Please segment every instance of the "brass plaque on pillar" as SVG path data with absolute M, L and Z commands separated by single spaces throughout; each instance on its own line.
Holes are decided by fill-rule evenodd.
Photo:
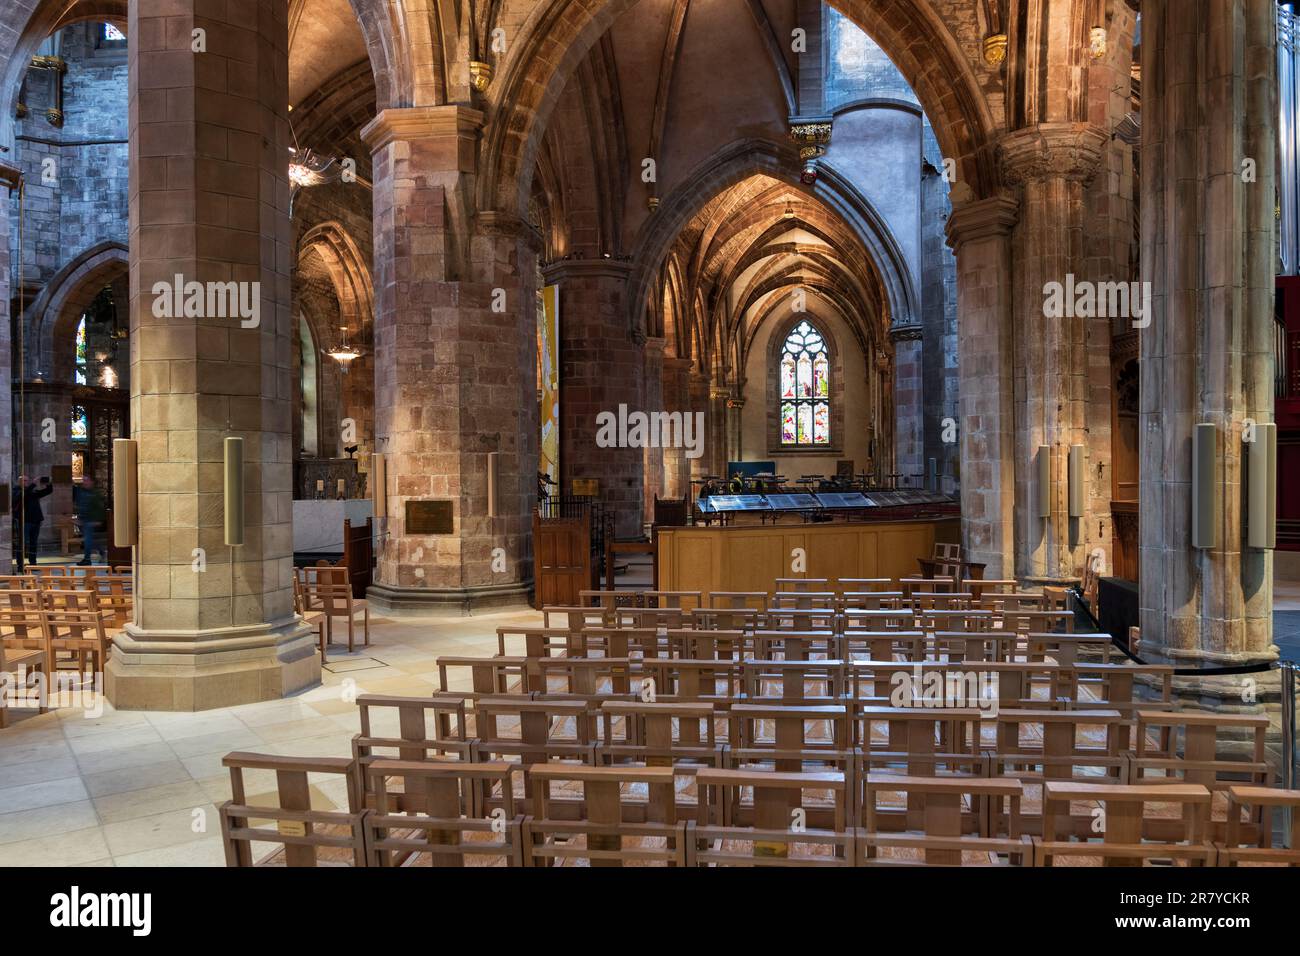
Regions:
M 408 500 L 405 504 L 405 534 L 449 534 L 454 532 L 453 502 L 449 500 Z
M 598 479 L 571 479 L 571 493 L 575 496 L 581 496 L 598 497 L 600 493 L 600 483 Z
M 53 484 L 60 485 L 72 484 L 72 469 L 71 465 L 57 465 L 51 467 L 51 479 Z

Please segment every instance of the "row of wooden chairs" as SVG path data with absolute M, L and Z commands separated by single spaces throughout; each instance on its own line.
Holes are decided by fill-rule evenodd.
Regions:
M 1033 597 L 1046 609 L 1066 609 L 1070 596 L 1067 589 L 1048 587 L 1032 592 L 1022 592 L 1019 583 L 1012 579 L 958 581 L 951 577 L 903 577 L 899 578 L 777 578 L 771 591 L 726 591 L 584 590 L 579 593 L 580 604 L 606 607 L 695 609 L 702 607 L 730 608 L 751 607 L 760 609 L 791 595 L 817 595 L 843 599 L 850 594 L 859 595 L 881 593 L 910 600 L 914 597 L 958 593 L 967 595 L 976 602 L 986 597 L 1018 594 L 1027 599 Z
M 1228 812 L 1222 840 L 1209 839 L 1210 791 L 1196 783 L 1158 786 L 1050 780 L 1043 787 L 1043 836 L 1031 836 L 1022 827 L 1023 786 L 1018 780 L 871 774 L 860 779 L 860 814 L 850 811 L 850 784 L 839 771 L 777 772 L 705 767 L 684 782 L 674 766 L 597 766 L 550 762 L 525 767 L 502 761 L 380 759 L 365 767 L 366 792 L 357 787 L 357 762 L 346 758 L 302 758 L 232 752 L 223 759 L 231 774 L 232 798 L 219 809 L 228 865 L 483 866 L 689 866 L 1058 865 L 1300 865 L 1300 851 L 1273 847 L 1271 813 L 1278 809 L 1300 809 L 1300 793 L 1240 785 L 1228 789 Z M 344 810 L 311 807 L 312 774 L 344 778 L 347 796 Z M 277 782 L 277 805 L 254 805 L 247 795 L 246 771 L 273 771 Z M 1099 825 L 1080 832 L 1071 808 L 1082 802 Z M 678 781 L 694 786 L 697 799 L 683 805 Z M 523 777 L 530 795 L 526 813 L 517 794 Z M 270 855 L 257 859 L 254 844 L 269 845 Z
M 592 628 L 679 630 L 820 630 L 838 634 L 853 630 L 994 631 L 1012 633 L 1073 632 L 1074 617 L 1071 612 L 1021 609 L 957 608 L 868 607 L 864 608 L 793 608 L 771 607 L 763 610 L 702 608 L 685 611 L 675 608 L 623 608 L 561 607 L 549 606 L 542 609 L 544 628 L 576 631 Z

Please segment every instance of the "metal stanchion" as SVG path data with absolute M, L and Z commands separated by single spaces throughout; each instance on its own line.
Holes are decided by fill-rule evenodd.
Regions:
M 1283 662 L 1281 668 L 1282 724 L 1282 787 L 1290 791 L 1296 788 L 1296 692 L 1295 679 L 1297 664 L 1293 662 Z M 1293 815 L 1291 807 L 1286 807 L 1282 809 L 1282 820 L 1284 845 L 1289 849 L 1294 849 L 1293 834 Z

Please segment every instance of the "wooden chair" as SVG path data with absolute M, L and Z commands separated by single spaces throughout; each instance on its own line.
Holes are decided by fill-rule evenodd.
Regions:
M 111 574 L 106 568 L 100 573 L 92 573 L 89 568 L 85 579 L 88 589 L 94 590 L 97 596 L 98 607 L 107 613 L 106 624 L 110 629 L 121 629 L 133 620 L 134 603 L 130 575 Z
M 873 772 L 862 777 L 861 812 L 862 830 L 859 834 L 859 865 L 1032 865 L 1034 850 L 1032 841 L 1020 828 L 1021 783 L 1013 780 L 995 780 L 967 777 L 919 777 Z M 909 811 L 902 807 L 916 808 L 919 819 L 916 829 L 909 828 Z M 881 801 L 884 794 L 896 794 L 892 800 Z
M 746 608 L 739 609 L 706 607 L 693 609 L 687 623 L 692 630 L 729 630 L 751 632 L 764 625 L 765 618 L 763 610 Z
M 782 592 L 791 593 L 826 592 L 829 581 L 824 578 L 776 578 L 774 584 L 774 597 Z
M 673 658 L 669 659 L 645 659 L 640 664 L 644 683 L 642 687 L 648 690 L 654 701 L 673 703 L 709 703 L 724 712 L 743 696 L 740 661 L 736 660 L 721 660 L 713 659 L 699 660 Z
M 471 858 L 486 866 L 522 867 L 522 815 L 516 814 L 512 783 L 513 765 L 502 762 L 474 763 L 441 760 L 419 761 L 380 759 L 366 767 L 367 792 L 373 795 L 373 810 L 364 817 L 366 853 L 371 866 L 395 867 L 425 864 L 435 867 L 464 867 Z M 499 795 L 501 807 L 489 817 L 480 813 L 487 793 Z
M 897 610 L 904 607 L 905 602 L 903 593 L 899 591 L 854 591 L 846 592 L 840 597 L 837 608 L 842 615 L 857 610 Z
M 982 711 L 976 707 L 881 707 L 855 704 L 852 744 L 858 749 L 861 772 L 889 769 L 912 776 L 934 776 L 940 773 L 986 775 L 986 761 L 981 750 L 980 725 Z M 883 728 L 883 734 L 874 733 Z
M 471 702 L 486 696 L 500 696 L 516 694 L 529 696 L 543 689 L 543 677 L 532 666 L 540 659 L 519 657 L 466 657 L 440 656 L 437 660 L 439 675 L 439 695 L 456 696 Z M 454 685 L 461 684 L 464 669 L 469 671 L 469 691 L 460 690 Z
M 769 604 L 768 612 L 769 616 L 779 611 L 796 610 L 819 610 L 836 612 L 840 596 L 830 591 L 801 591 L 775 592 Z
M 887 592 L 895 590 L 895 583 L 893 578 L 837 578 L 834 590 L 845 596 L 850 592 L 868 592 L 883 591 Z
M 46 670 L 48 655 L 44 648 L 30 649 L 16 646 L 13 650 L 6 650 L 6 640 L 0 637 L 0 680 L 0 730 L 6 728 L 9 708 L 21 700 L 25 704 L 30 685 L 28 675 L 32 670 L 39 673 L 37 708 L 39 713 L 45 713 L 48 709 L 48 698 L 46 690 L 49 676 Z
M 366 865 L 365 837 L 355 765 L 351 759 L 330 757 L 296 758 L 234 751 L 223 758 L 222 765 L 230 769 L 232 797 L 219 810 L 227 867 L 262 865 L 297 867 Z M 312 809 L 310 775 L 341 776 L 347 783 L 347 810 Z M 250 770 L 275 772 L 277 789 L 270 806 L 251 805 L 246 794 L 244 772 Z M 280 849 L 260 861 L 253 861 L 253 842 L 280 844 Z M 255 825 L 268 820 L 275 828 Z
M 847 661 L 854 661 L 860 657 L 879 662 L 924 660 L 926 652 L 926 636 L 922 631 L 899 628 L 895 630 L 846 629 L 840 639 L 840 655 Z
M 357 697 L 361 730 L 351 741 L 353 759 L 357 768 L 357 780 L 365 807 L 374 807 L 374 792 L 367 786 L 372 780 L 369 770 L 370 765 L 380 760 L 397 759 L 408 763 L 452 756 L 461 761 L 470 761 L 472 745 L 468 732 L 465 700 L 451 696 L 407 697 L 364 694 Z M 374 724 L 396 725 L 392 735 L 377 733 Z
M 1270 719 L 1265 715 L 1224 714 L 1193 711 L 1178 712 L 1139 710 L 1130 773 L 1131 783 L 1152 786 L 1179 784 L 1199 784 L 1215 794 L 1225 794 L 1232 785 L 1270 786 L 1272 772 L 1265 746 Z M 1240 737 L 1246 749 L 1243 759 L 1233 759 L 1219 755 L 1219 735 Z M 1224 838 L 1226 815 L 1223 821 L 1213 822 L 1213 839 Z M 1253 825 L 1260 826 L 1258 817 Z
M 625 656 L 621 657 L 568 657 L 542 658 L 532 663 L 538 668 L 545 700 L 581 701 L 597 708 L 605 700 L 630 699 L 634 696 L 633 667 L 640 662 Z
M 55 661 L 54 654 L 49 641 L 40 590 L 0 591 L 0 640 L 9 652 L 16 654 L 31 651 L 40 652 L 44 657 L 43 671 L 48 679 L 53 676 Z
M 855 861 L 855 837 L 849 825 L 848 790 L 843 772 L 792 773 L 710 768 L 698 771 L 696 778 L 701 800 L 701 818 L 686 829 L 691 845 L 691 863 L 696 866 L 852 866 Z
M 308 607 L 319 609 L 326 619 L 326 641 L 331 643 L 334 620 L 339 617 L 346 623 L 348 637 L 348 654 L 353 653 L 355 648 L 355 632 L 358 616 L 361 620 L 364 645 L 370 647 L 369 618 L 368 605 L 365 600 L 354 598 L 347 567 L 320 565 L 305 570 L 305 586 L 309 599 Z
M 851 779 L 855 764 L 848 710 L 844 704 L 799 706 L 737 703 L 729 711 L 730 727 L 728 757 L 732 767 L 748 767 L 755 764 L 770 765 L 775 771 L 796 773 L 827 770 L 839 771 L 845 779 Z
M 69 652 L 75 656 L 82 671 L 86 671 L 88 659 L 93 657 L 96 670 L 103 672 L 106 665 L 111 634 L 116 631 L 109 626 L 109 613 L 99 608 L 97 592 L 86 590 L 49 590 L 40 591 L 41 613 L 45 626 L 51 657 L 51 676 L 57 667 L 57 659 L 60 652 Z
M 569 764 L 542 764 L 527 768 L 532 781 L 532 812 L 522 823 L 525 866 L 556 866 L 572 860 L 585 860 L 591 867 L 620 867 L 628 865 L 686 866 L 687 841 L 684 824 L 678 824 L 673 767 L 581 766 Z M 574 784 L 581 788 L 581 797 L 572 796 Z M 552 788 L 561 785 L 560 795 Z
M 831 629 L 811 629 L 795 628 L 788 630 L 768 630 L 756 631 L 751 639 L 751 656 L 758 659 L 772 660 L 779 659 L 789 660 L 842 659 L 840 637 Z
M 999 710 L 994 718 L 995 742 L 988 752 L 991 777 L 1009 779 L 1038 788 L 1046 782 L 1059 780 L 1119 784 L 1126 782 L 1128 759 L 1119 749 L 1119 730 L 1124 721 L 1117 711 L 1077 711 Z M 1041 804 L 1038 810 L 1025 813 L 1027 831 L 1041 834 Z M 1092 821 L 1091 817 L 1073 817 L 1074 834 L 1087 834 Z
M 518 763 L 525 769 L 520 781 L 526 801 L 530 786 L 529 775 L 533 766 L 554 761 L 567 761 L 595 765 L 595 716 L 590 706 L 582 701 L 554 701 L 529 699 L 519 695 L 497 697 L 481 697 L 474 702 L 475 734 L 471 753 L 473 762 L 504 760 Z
M 305 623 L 316 631 L 320 655 L 322 664 L 327 661 L 327 618 L 321 611 L 309 608 L 306 589 L 302 569 L 295 568 L 293 575 L 293 592 L 295 612 L 300 615 Z
M 717 609 L 748 609 L 762 611 L 767 607 L 769 600 L 768 592 L 711 592 L 708 597 L 708 606 Z
M 1217 864 L 1221 866 L 1279 865 L 1293 867 L 1300 866 L 1300 848 L 1272 847 L 1273 811 L 1289 809 L 1293 820 L 1300 818 L 1300 790 L 1286 790 L 1249 786 L 1231 786 L 1228 790 L 1228 808 L 1225 841 L 1217 846 L 1218 853 Z M 1246 833 L 1253 828 L 1257 835 L 1252 839 Z
M 749 659 L 742 662 L 742 678 L 746 703 L 805 705 L 823 705 L 843 702 L 847 693 L 845 662 L 838 660 L 767 660 Z
M 669 630 L 666 634 L 669 651 L 672 656 L 688 659 L 703 660 L 737 660 L 744 656 L 753 647 L 752 632 L 741 630 L 710 629 L 706 630 L 683 629 L 679 630 Z
M 714 706 L 707 703 L 670 703 L 635 701 L 608 701 L 601 704 L 604 737 L 597 749 L 597 762 L 603 765 L 619 765 L 631 762 L 654 766 L 674 766 L 681 770 L 688 765 L 722 767 L 725 763 L 726 748 L 717 741 Z
M 640 607 L 647 609 L 675 609 L 688 613 L 692 610 L 703 606 L 702 591 L 665 591 L 649 590 L 640 592 Z
M 1199 784 L 1173 784 L 1164 786 L 1097 784 L 1068 781 L 1050 781 L 1044 784 L 1043 838 L 1035 843 L 1036 865 L 1045 866 L 1058 865 L 1055 860 L 1099 860 L 1103 866 L 1141 866 L 1156 861 L 1193 866 L 1212 865 L 1216 850 L 1207 840 L 1207 823 L 1212 794 Z M 1094 826 L 1077 841 L 1071 803 L 1093 804 Z M 1163 804 L 1177 806 L 1179 815 L 1173 818 L 1149 812 L 1152 806 Z M 1153 839 L 1152 824 L 1161 824 L 1162 833 Z M 1090 839 L 1099 833 L 1100 843 Z

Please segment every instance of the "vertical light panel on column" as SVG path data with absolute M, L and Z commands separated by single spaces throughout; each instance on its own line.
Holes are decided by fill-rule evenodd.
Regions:
M 375 517 L 385 517 L 387 513 L 387 498 L 386 459 L 383 453 L 372 453 L 370 475 L 371 493 Z
M 928 489 L 933 492 L 939 492 L 939 474 L 937 458 L 932 457 L 928 459 Z
M 1217 452 L 1217 426 L 1212 423 L 1200 423 L 1195 426 L 1192 445 L 1192 547 L 1200 549 L 1210 549 L 1218 546 L 1218 530 L 1220 522 L 1221 505 L 1215 480 Z
M 487 456 L 487 501 L 488 517 L 493 518 L 498 517 L 499 498 L 498 493 L 499 459 L 499 452 L 490 452 Z
M 1266 551 L 1276 547 L 1276 424 L 1261 424 L 1256 426 L 1255 440 L 1248 443 L 1247 547 Z
M 1051 513 L 1051 445 L 1040 445 L 1038 449 L 1037 471 L 1038 475 L 1037 488 L 1037 507 L 1038 517 L 1045 519 L 1049 518 Z
M 224 441 L 224 521 L 225 545 L 230 546 L 242 546 L 244 542 L 244 488 L 243 465 L 243 438 L 227 437 Z
M 1084 514 L 1084 445 L 1071 445 L 1068 462 L 1068 514 L 1070 518 L 1082 518 Z
M 138 544 L 138 446 L 136 440 L 124 439 L 113 439 L 113 537 L 112 544 L 118 547 L 128 547 Z

